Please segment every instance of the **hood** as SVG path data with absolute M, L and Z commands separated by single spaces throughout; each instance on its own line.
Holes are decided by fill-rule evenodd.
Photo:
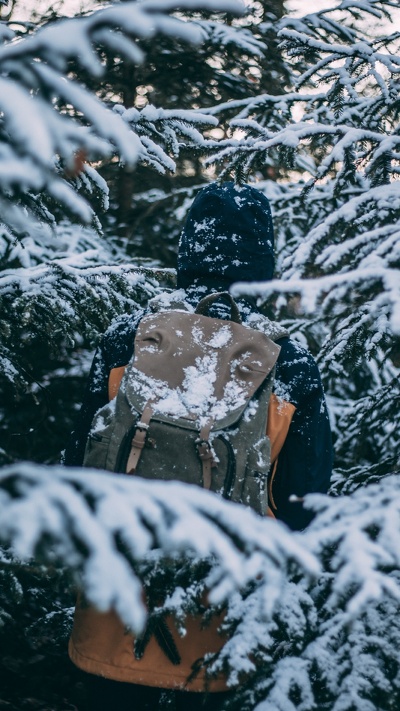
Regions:
M 233 283 L 239 281 L 249 282 L 271 280 L 274 272 L 274 241 L 272 220 L 269 201 L 261 192 L 249 185 L 238 186 L 231 182 L 222 184 L 212 183 L 198 193 L 189 212 L 179 243 L 177 287 L 187 290 L 202 287 L 204 291 L 215 291 L 228 290 Z

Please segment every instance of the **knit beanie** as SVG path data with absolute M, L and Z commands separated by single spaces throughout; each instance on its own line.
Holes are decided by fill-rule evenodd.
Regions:
M 274 241 L 272 220 L 269 201 L 260 191 L 249 185 L 235 185 L 232 181 L 223 184 L 213 183 L 201 190 L 196 197 L 189 211 L 179 244 L 177 286 L 186 290 L 203 286 L 205 291 L 226 290 L 235 282 L 242 281 L 247 282 L 272 280 L 274 270 Z

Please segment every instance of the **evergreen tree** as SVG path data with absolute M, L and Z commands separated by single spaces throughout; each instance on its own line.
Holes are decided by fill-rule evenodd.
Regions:
M 123 3 L 72 19 L 49 21 L 33 31 L 29 24 L 14 31 L 8 22 L 1 26 L 3 44 L 0 50 L 1 93 L 0 152 L 3 169 L 0 176 L 0 202 L 3 214 L 0 235 L 0 288 L 1 310 L 0 380 L 4 396 L 4 423 L 0 453 L 3 461 L 25 458 L 47 461 L 56 461 L 72 420 L 74 401 L 65 397 L 67 379 L 76 393 L 77 402 L 82 400 L 81 378 L 88 368 L 87 350 L 117 314 L 137 309 L 157 288 L 157 274 L 118 264 L 127 261 L 125 253 L 102 239 L 98 214 L 108 207 L 108 185 L 90 163 L 103 159 L 120 160 L 131 170 L 139 162 L 161 171 L 174 170 L 174 159 L 183 145 L 200 146 L 205 142 L 201 131 L 216 124 L 217 120 L 198 112 L 147 107 L 127 110 L 119 103 L 110 108 L 68 73 L 70 64 L 98 77 L 108 70 L 103 54 L 119 51 L 131 61 L 141 61 L 143 54 L 135 39 L 165 33 L 178 36 L 183 41 L 201 42 L 202 34 L 195 24 L 164 14 L 162 5 Z M 220 4 L 234 10 L 235 2 Z M 60 424 L 59 413 L 65 411 L 66 417 Z
M 282 59 L 278 47 L 277 29 L 284 10 L 283 0 L 248 4 L 249 14 L 239 19 L 230 18 L 229 26 L 223 25 L 199 12 L 196 22 L 202 36 L 202 44 L 197 47 L 170 37 L 162 37 L 157 46 L 145 40 L 140 43 L 147 60 L 138 66 L 111 56 L 106 56 L 108 82 L 92 82 L 92 87 L 106 101 L 112 103 L 119 101 L 126 107 L 161 106 L 170 110 L 183 109 L 199 111 L 212 108 L 216 102 L 238 100 L 264 92 L 275 93 L 284 85 L 289 83 L 288 66 Z M 188 203 L 207 180 L 202 161 L 206 146 L 198 145 L 196 150 L 182 146 L 172 175 L 168 170 L 158 171 L 158 176 L 146 165 L 139 166 L 137 171 L 129 173 L 121 166 L 107 162 L 100 170 L 110 188 L 110 210 L 104 215 L 103 226 L 108 239 L 121 246 L 128 255 L 158 258 L 164 266 L 175 266 L 177 244 L 182 221 L 181 217 Z M 225 135 L 229 129 L 225 121 L 218 128 L 218 135 Z
M 398 87 L 399 65 L 399 36 L 394 23 L 396 3 L 390 2 L 344 2 L 329 10 L 324 9 L 300 19 L 283 18 L 279 35 L 296 79 L 292 91 L 279 95 L 265 95 L 241 102 L 240 109 L 230 124 L 247 135 L 238 145 L 228 139 L 217 145 L 219 151 L 213 157 L 225 175 L 234 171 L 240 180 L 258 171 L 260 165 L 272 162 L 284 167 L 288 180 L 278 187 L 265 186 L 275 206 L 281 281 L 258 289 L 259 295 L 281 292 L 290 298 L 278 300 L 281 317 L 296 316 L 288 322 L 293 333 L 300 330 L 319 360 L 334 417 L 338 467 L 364 467 L 364 483 L 370 466 L 379 465 L 383 474 L 398 465 L 399 395 L 398 383 L 400 318 L 399 240 L 399 108 Z M 378 30 L 367 38 L 365 28 L 374 18 Z M 384 35 L 378 34 L 380 20 L 389 31 Z M 218 108 L 221 113 L 230 108 L 225 103 Z M 318 305 L 317 316 L 306 317 Z M 299 311 L 306 315 L 299 321 Z
M 105 184 L 88 159 L 138 161 L 169 171 L 183 132 L 189 156 L 207 152 L 221 176 L 235 174 L 239 181 L 256 177 L 273 204 L 280 279 L 252 289 L 319 358 L 334 420 L 338 465 L 330 497 L 311 495 L 307 503 L 318 514 L 307 531 L 297 534 L 205 492 L 177 485 L 173 502 L 164 485 L 85 472 L 17 463 L 0 471 L 0 540 L 10 549 L 1 554 L 0 620 L 8 685 L 4 693 L 12 709 L 65 708 L 73 677 L 62 654 L 72 610 L 74 583 L 79 582 L 89 600 L 103 610 L 114 604 L 125 623 L 137 630 L 143 624 L 142 585 L 155 592 L 153 615 L 172 613 L 184 630 L 185 615 L 196 610 L 204 588 L 211 589 L 212 610 L 226 608 L 224 625 L 232 636 L 219 655 L 207 661 L 209 675 L 224 669 L 233 683 L 243 681 L 230 706 L 233 711 L 392 711 L 400 701 L 399 560 L 398 550 L 400 493 L 398 481 L 399 453 L 399 152 L 398 115 L 399 34 L 394 30 L 398 2 L 387 0 L 345 0 L 299 19 L 278 12 L 268 19 L 268 4 L 255 4 L 253 18 L 242 18 L 257 43 L 280 42 L 279 80 L 267 88 L 268 53 L 254 54 L 256 82 L 245 82 L 251 59 L 245 54 L 243 71 L 224 80 L 215 67 L 217 91 L 195 97 L 185 86 L 189 103 L 162 108 L 146 106 L 120 107 L 108 123 L 109 88 L 93 105 L 88 91 L 74 94 L 77 59 L 70 50 L 57 60 L 56 22 L 15 41 L 3 26 L 4 45 L 0 51 L 1 79 L 15 92 L 1 100 L 3 176 L 0 185 L 4 219 L 1 274 L 3 371 L 8 407 L 19 397 L 15 411 L 5 413 L 8 436 L 4 461 L 22 457 L 53 462 L 73 413 L 65 410 L 65 383 L 78 387 L 89 360 L 88 348 L 113 315 L 137 308 L 173 276 L 153 261 L 141 267 L 126 265 L 124 239 L 105 240 L 89 224 L 98 225 L 98 200 L 105 199 Z M 95 67 L 94 56 L 107 64 L 114 45 L 92 31 L 99 13 L 78 18 L 83 33 L 74 35 L 87 77 Z M 189 191 L 181 183 L 168 213 L 171 226 L 177 222 L 173 210 L 190 204 L 199 175 Z M 35 138 L 41 120 L 50 134 L 56 163 Z M 29 107 L 39 100 L 44 115 L 32 109 L 32 124 L 22 117 L 15 97 Z M 159 184 L 148 182 L 142 202 L 157 205 Z M 116 28 L 114 10 L 129 14 L 132 2 L 111 5 L 110 29 Z M 221 138 L 194 131 L 214 124 L 220 119 Z M 139 51 L 125 24 L 125 54 Z M 54 392 L 55 412 L 48 415 L 44 393 Z M 68 93 L 55 91 L 68 69 Z M 229 57 L 216 40 L 210 56 Z M 42 697 L 35 677 L 47 680 L 46 699 Z M 43 440 L 53 438 L 58 426 L 63 430 L 54 446 Z M 37 403 L 31 416 L 26 397 Z M 48 653 L 58 638 L 55 660 Z M 195 16 L 203 31 L 208 20 Z M 20 654 L 32 656 L 30 669 Z M 177 46 L 163 37 L 161 47 Z M 40 416 L 47 425 L 38 436 Z M 18 432 L 26 444 L 12 442 Z

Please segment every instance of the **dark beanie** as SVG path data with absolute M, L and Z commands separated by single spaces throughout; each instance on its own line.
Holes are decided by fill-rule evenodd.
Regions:
M 208 290 L 226 290 L 235 282 L 242 281 L 246 282 L 271 280 L 274 272 L 274 243 L 272 219 L 269 201 L 261 192 L 249 185 L 238 186 L 231 182 L 222 184 L 212 183 L 198 193 L 189 212 L 179 243 L 177 287 L 185 289 L 202 285 Z

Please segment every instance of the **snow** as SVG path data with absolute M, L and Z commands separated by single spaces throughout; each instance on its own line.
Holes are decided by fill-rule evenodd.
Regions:
M 276 587 L 284 582 L 286 561 L 291 560 L 309 576 L 317 574 L 319 567 L 316 561 L 284 526 L 258 516 L 247 508 L 226 502 L 199 488 L 173 482 L 159 483 L 91 470 L 78 470 L 41 466 L 25 463 L 3 468 L 0 473 L 0 536 L 3 541 L 10 541 L 15 555 L 26 561 L 41 547 L 47 562 L 61 561 L 79 572 L 81 585 L 90 602 L 103 610 L 115 608 L 125 623 L 137 631 L 144 625 L 145 613 L 141 597 L 141 584 L 127 559 L 116 545 L 116 537 L 121 536 L 128 549 L 130 558 L 138 562 L 157 548 L 166 556 L 184 552 L 202 558 L 211 556 L 212 567 L 207 580 L 213 602 L 221 602 L 235 590 L 243 587 L 256 576 L 262 576 L 262 585 L 273 585 L 275 602 L 278 598 Z M 265 595 L 264 614 L 270 616 L 274 607 L 269 595 Z M 52 546 L 43 548 L 40 543 L 44 539 L 52 541 Z M 13 482 L 12 491 L 19 493 L 15 496 L 8 487 Z
M 29 93 L 8 79 L 0 78 L 0 107 L 4 115 L 6 125 L 15 142 L 20 145 L 22 153 L 30 153 L 39 163 L 51 161 L 54 155 L 54 148 L 51 137 L 45 129 L 41 116 L 44 104 L 40 99 L 35 101 Z M 29 116 L 29 123 L 26 122 L 26 116 Z
M 190 418 L 194 415 L 199 422 L 205 424 L 211 419 L 217 421 L 223 418 L 230 412 L 245 405 L 248 398 L 246 383 L 241 383 L 234 380 L 234 375 L 232 371 L 232 380 L 226 383 L 222 398 L 217 398 L 214 388 L 217 376 L 217 368 L 219 364 L 219 359 L 216 353 L 196 357 L 195 365 L 184 368 L 182 386 L 171 389 L 166 382 L 142 375 L 140 371 L 132 369 L 129 381 L 129 387 L 145 401 L 151 400 L 154 412 L 174 417 Z M 232 338 L 231 333 L 223 328 L 213 336 L 216 340 L 214 344 L 210 341 L 208 345 L 217 350 L 227 343 Z M 154 392 L 158 396 L 154 400 Z
M 232 334 L 230 329 L 228 325 L 224 325 L 217 331 L 213 335 L 208 344 L 212 348 L 220 348 L 228 344 L 232 338 Z
M 312 542 L 314 553 L 323 548 L 327 540 L 332 541 L 335 537 L 336 523 L 340 521 L 340 541 L 332 559 L 332 567 L 336 571 L 335 590 L 330 599 L 329 603 L 333 608 L 338 600 L 348 596 L 352 590 L 352 598 L 347 607 L 347 615 L 351 618 L 357 616 L 373 599 L 379 599 L 387 593 L 399 600 L 400 589 L 396 581 L 384 572 L 392 566 L 398 567 L 400 560 L 395 541 L 395 533 L 399 519 L 398 477 L 388 477 L 379 484 L 360 489 L 351 497 L 335 499 L 313 495 L 306 497 L 306 502 L 323 511 L 305 534 Z M 352 558 L 356 550 L 357 556 Z
M 390 324 L 393 333 L 399 333 L 400 293 L 400 284 L 397 270 L 388 268 L 384 266 L 374 264 L 370 267 L 357 269 L 340 274 L 329 276 L 320 277 L 316 279 L 302 279 L 290 278 L 285 281 L 275 280 L 268 282 L 237 283 L 230 288 L 233 296 L 247 295 L 266 297 L 275 292 L 293 294 L 299 292 L 302 296 L 302 306 L 306 313 L 315 311 L 319 300 L 324 293 L 342 285 L 346 286 L 346 291 L 354 287 L 359 283 L 382 281 L 385 287 L 385 292 L 391 303 L 392 309 Z
M 278 278 L 266 284 L 236 284 L 232 293 L 268 298 L 274 294 L 288 329 L 316 352 L 329 397 L 339 460 L 348 467 L 335 473 L 332 497 L 311 495 L 305 503 L 319 513 L 307 531 L 293 535 L 279 522 L 262 520 L 249 511 L 191 487 L 134 480 L 110 474 L 21 464 L 3 468 L 0 475 L 0 535 L 24 560 L 39 554 L 46 564 L 62 563 L 73 570 L 92 603 L 105 610 L 114 607 L 132 629 L 141 629 L 146 616 L 141 601 L 140 561 L 211 559 L 207 579 L 172 593 L 165 602 L 184 628 L 185 614 L 198 593 L 209 586 L 211 603 L 226 605 L 225 627 L 233 634 L 210 669 L 228 668 L 232 685 L 256 669 L 244 708 L 279 711 L 320 708 L 322 679 L 325 705 L 335 711 L 376 711 L 375 699 L 388 708 L 398 698 L 400 563 L 398 547 L 400 513 L 398 476 L 391 477 L 398 448 L 399 414 L 396 400 L 399 380 L 394 334 L 400 334 L 399 228 L 398 224 L 400 147 L 397 124 L 399 52 L 386 50 L 375 37 L 375 26 L 366 37 L 356 15 L 360 11 L 380 20 L 383 12 L 376 2 L 344 0 L 337 14 L 321 6 L 306 19 L 284 17 L 280 24 L 290 85 L 281 95 L 248 96 L 199 111 L 170 111 L 154 106 L 128 110 L 118 104 L 113 112 L 62 75 L 70 57 L 96 77 L 105 69 L 95 47 L 97 42 L 138 62 L 143 56 L 134 38 L 151 37 L 158 31 L 197 42 L 204 37 L 245 50 L 255 63 L 264 45 L 244 31 L 206 21 L 186 22 L 164 13 L 177 7 L 173 2 L 152 1 L 104 7 L 82 19 L 47 27 L 21 40 L 8 37 L 0 50 L 3 92 L 0 101 L 11 142 L 0 144 L 1 215 L 7 226 L 0 233 L 1 257 L 14 263 L 0 274 L 0 295 L 30 329 L 38 299 L 43 305 L 41 327 L 48 328 L 56 312 L 64 319 L 66 338 L 93 326 L 93 314 L 140 313 L 135 289 L 156 297 L 155 309 L 181 308 L 193 312 L 181 293 L 159 295 L 155 281 L 114 254 L 89 228 L 57 226 L 48 206 L 36 196 L 43 189 L 86 221 L 93 215 L 75 192 L 79 185 L 89 193 L 99 188 L 107 207 L 108 186 L 89 164 L 75 183 L 63 181 L 61 170 L 72 165 L 76 151 L 82 148 L 89 160 L 120 155 L 127 164 L 145 162 L 160 172 L 174 170 L 181 146 L 213 153 L 208 161 L 223 160 L 217 174 L 234 172 L 239 160 L 257 178 L 259 165 L 276 165 L 279 147 L 291 153 L 294 166 L 283 179 L 258 184 L 271 199 L 276 233 Z M 229 338 L 223 327 L 209 343 L 210 353 L 187 372 L 179 398 L 171 402 L 171 391 L 161 382 L 151 386 L 165 388 L 161 408 L 181 413 L 194 408 L 200 417 L 212 400 L 216 353 Z M 23 377 L 16 356 L 4 338 L 1 353 L 2 372 L 11 382 Z M 234 136 L 223 141 L 205 138 L 202 131 L 215 127 L 228 111 Z M 22 206 L 15 204 L 14 188 L 39 206 L 52 227 L 46 227 Z M 241 390 L 233 382 L 224 403 L 213 403 L 216 417 L 228 402 L 241 402 Z M 182 220 L 198 186 L 192 187 L 173 216 Z M 57 113 L 57 97 L 64 97 L 76 119 Z M 210 225 L 199 223 L 197 250 L 201 260 L 204 233 Z M 303 52 L 315 50 L 313 65 L 304 71 Z M 289 400 L 288 389 L 276 380 L 275 394 Z M 146 192 L 149 204 L 166 195 L 163 191 Z M 343 87 L 342 105 L 336 105 L 332 89 Z M 178 6 L 196 10 L 200 5 L 188 1 Z M 84 324 L 80 310 L 82 303 L 90 316 Z M 121 538 L 127 546 L 127 556 L 117 547 Z M 14 231 L 24 235 L 16 243 Z
M 196 23 L 169 15 L 177 5 L 153 1 L 140 4 L 130 2 L 102 7 L 84 16 L 52 22 L 19 38 L 7 31 L 3 32 L 4 43 L 0 48 L 0 81 L 2 88 L 0 106 L 10 138 L 6 159 L 0 162 L 0 190 L 9 197 L 9 190 L 17 187 L 24 194 L 49 190 L 55 200 L 87 223 L 94 218 L 93 212 L 77 192 L 83 183 L 90 193 L 92 184 L 105 189 L 94 168 L 88 168 L 72 187 L 60 182 L 59 169 L 73 170 L 76 155 L 82 154 L 90 162 L 117 154 L 126 166 L 132 167 L 139 161 L 153 166 L 161 173 L 175 171 L 175 163 L 172 156 L 177 157 L 185 142 L 190 146 L 205 144 L 201 130 L 218 124 L 216 118 L 193 111 L 169 111 L 148 107 L 132 116 L 132 112 L 112 111 L 85 87 L 67 76 L 68 62 L 73 59 L 87 72 L 96 78 L 103 75 L 106 66 L 98 44 L 136 62 L 143 60 L 143 54 L 135 42 L 138 37 L 151 37 L 158 33 L 179 37 L 190 42 L 200 42 L 204 33 Z M 35 221 L 34 211 L 28 213 L 7 200 L 2 204 L 2 218 L 12 230 L 29 233 L 29 223 Z M 215 5 L 205 0 L 199 4 L 204 9 L 225 9 L 237 14 L 243 11 L 243 5 L 235 0 L 223 0 Z M 188 10 L 195 10 L 199 6 L 187 0 L 183 3 Z M 47 210 L 49 221 L 55 221 L 44 205 L 42 215 Z M 68 111 L 60 111 L 59 104 L 68 106 Z M 160 144 L 169 146 L 168 152 Z M 58 165 L 58 155 L 63 165 Z
M 242 52 L 251 56 L 257 56 L 261 58 L 267 48 L 266 43 L 258 39 L 248 30 L 235 26 L 229 26 L 205 20 L 197 22 L 198 26 L 204 31 L 203 41 L 210 41 L 223 47 L 232 44 L 241 50 Z
M 362 667 L 373 664 L 366 677 L 354 668 L 355 679 L 376 680 L 373 654 L 367 653 L 368 625 L 378 634 L 382 625 L 396 625 L 400 581 L 390 575 L 390 567 L 399 565 L 398 534 L 400 491 L 398 477 L 387 478 L 377 485 L 363 488 L 343 500 L 313 494 L 307 498 L 308 505 L 320 510 L 320 515 L 306 532 L 292 535 L 281 523 L 260 517 L 242 506 L 223 501 L 211 493 L 184 484 L 154 482 L 88 470 L 84 471 L 22 463 L 1 469 L 0 479 L 0 537 L 11 543 L 15 554 L 26 560 L 39 549 L 44 563 L 62 562 L 79 572 L 79 580 L 90 602 L 104 610 L 114 607 L 128 626 L 137 631 L 143 626 L 145 614 L 141 599 L 141 583 L 129 561 L 170 559 L 184 552 L 194 561 L 210 556 L 211 569 L 206 581 L 213 604 L 228 603 L 223 627 L 236 629 L 209 670 L 218 671 L 225 662 L 231 670 L 230 684 L 236 683 L 241 672 L 250 672 L 259 662 L 260 649 L 265 670 L 263 699 L 259 708 L 288 708 L 291 689 L 301 686 L 304 703 L 311 703 L 310 666 L 326 670 L 327 693 L 351 693 L 350 678 L 340 670 L 350 650 L 364 647 Z M 167 608 L 180 614 L 197 590 L 180 588 L 167 598 Z M 277 657 L 276 632 L 279 627 L 298 653 Z M 330 603 L 321 614 L 315 605 L 326 584 L 331 590 Z M 52 539 L 52 547 L 41 547 L 41 539 Z M 123 539 L 126 555 L 116 544 L 117 538 Z M 295 581 L 288 579 L 289 569 L 294 570 Z M 253 586 L 243 596 L 249 582 Z M 348 626 L 345 640 L 341 635 Z

